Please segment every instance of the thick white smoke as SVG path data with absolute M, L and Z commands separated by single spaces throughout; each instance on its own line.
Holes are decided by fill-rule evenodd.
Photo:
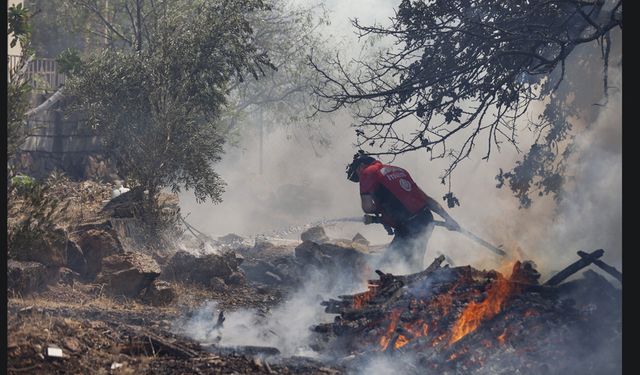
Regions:
M 302 356 L 315 357 L 319 355 L 311 347 L 311 327 L 322 322 L 329 322 L 332 317 L 324 312 L 324 307 L 319 304 L 324 301 L 342 294 L 351 294 L 362 290 L 364 286 L 338 280 L 340 275 L 330 275 L 316 270 L 308 275 L 304 284 L 300 289 L 291 295 L 281 304 L 274 308 L 266 314 L 256 310 L 244 309 L 233 311 L 223 312 L 226 318 L 222 329 L 213 329 L 217 320 L 219 309 L 216 302 L 204 303 L 200 309 L 189 318 L 176 323 L 176 329 L 202 342 L 215 342 L 223 346 L 259 346 L 274 347 L 280 350 L 282 356 Z M 215 340 L 219 335 L 220 341 Z

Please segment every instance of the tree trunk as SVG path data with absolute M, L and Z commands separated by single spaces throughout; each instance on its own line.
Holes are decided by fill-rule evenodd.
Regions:
M 136 51 L 139 52 L 142 50 L 142 27 L 141 14 L 142 2 L 141 0 L 137 0 L 136 3 L 136 16 L 137 20 L 136 33 Z

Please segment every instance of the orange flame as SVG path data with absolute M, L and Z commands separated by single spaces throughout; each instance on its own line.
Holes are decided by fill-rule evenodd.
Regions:
M 403 335 L 399 335 L 398 339 L 397 339 L 395 344 L 394 347 L 396 349 L 400 348 L 407 344 L 410 340 L 406 337 Z
M 441 309 L 443 316 L 448 315 L 451 308 L 453 304 L 453 294 L 457 288 L 458 288 L 462 281 L 458 279 L 449 289 L 446 293 L 439 294 L 433 299 L 433 303 Z
M 397 325 L 400 315 L 400 309 L 393 309 L 391 313 L 390 323 L 386 331 L 385 335 L 382 336 L 379 342 L 382 351 L 386 350 L 392 337 Z
M 429 330 L 428 325 L 422 321 L 418 321 L 413 323 L 406 323 L 401 326 L 407 331 L 412 334 L 413 338 L 416 338 L 422 336 L 426 336 Z M 408 343 L 411 339 L 403 335 L 399 335 L 398 339 L 396 341 L 394 348 L 397 349 L 402 347 Z
M 420 320 L 415 322 L 400 323 L 402 328 L 410 334 L 409 337 L 401 334 L 397 337 L 393 346 L 396 350 L 404 346 L 414 338 L 427 335 L 429 331 L 428 324 Z M 389 318 L 390 322 L 384 335 L 380 338 L 379 343 L 381 351 L 385 351 L 389 346 L 391 341 L 398 326 L 401 313 L 401 309 L 393 309 Z
M 453 353 L 449 356 L 448 361 L 450 361 L 454 360 L 460 356 L 467 353 L 468 352 L 468 348 L 463 348 L 463 349 L 456 353 Z
M 453 297 L 448 293 L 444 293 L 434 298 L 434 303 L 441 308 L 443 316 L 448 314 L 451 307 L 453 303 Z
M 454 324 L 452 331 L 452 335 L 449 341 L 449 345 L 453 344 L 468 334 L 476 330 L 482 321 L 490 319 L 499 313 L 503 303 L 506 298 L 511 292 L 511 286 L 508 280 L 499 276 L 487 290 L 488 297 L 480 303 L 472 302 L 468 304 L 462 314 Z
M 433 340 L 431 344 L 435 347 L 436 346 L 442 342 L 442 341 L 447 335 L 448 334 L 444 333 L 442 334 Z
M 498 340 L 501 345 L 504 345 L 505 343 L 506 336 L 507 330 L 505 329 L 502 334 L 497 337 Z
M 412 323 L 407 323 L 402 325 L 404 329 L 411 333 L 414 337 L 426 336 L 428 333 L 429 328 L 428 327 L 427 323 L 424 322 L 420 320 Z
M 369 286 L 369 290 L 365 292 L 354 295 L 354 298 L 352 306 L 355 309 L 360 309 L 372 299 L 375 295 L 376 287 L 374 286 Z

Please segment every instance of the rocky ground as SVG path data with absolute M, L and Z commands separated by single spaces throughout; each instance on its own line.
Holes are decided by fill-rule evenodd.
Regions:
M 342 369 L 309 360 L 296 359 L 272 361 L 255 358 L 248 352 L 213 354 L 212 350 L 189 338 L 175 333 L 176 323 L 209 301 L 216 301 L 219 308 L 225 311 L 247 308 L 266 312 L 281 302 L 290 290 L 286 285 L 267 285 L 246 280 L 240 285 L 228 284 L 218 278 L 219 284 L 202 284 L 191 280 L 166 282 L 175 295 L 169 302 L 154 306 L 153 302 L 141 297 L 129 297 L 108 292 L 109 285 L 75 279 L 69 281 L 61 278 L 24 296 L 12 295 L 8 302 L 8 373 L 159 373 L 295 373 L 334 374 L 341 373 Z M 47 352 L 56 348 L 61 348 L 61 356 Z M 217 323 L 213 315 L 210 324 Z
M 269 282 L 261 283 L 247 278 L 240 266 L 246 259 L 231 247 L 238 248 L 239 243 L 222 242 L 202 237 L 166 249 L 140 246 L 138 226 L 131 198 L 110 199 L 111 185 L 89 181 L 73 182 L 64 179 L 49 186 L 44 196 L 37 198 L 48 204 L 54 199 L 59 200 L 53 207 L 55 222 L 43 240 L 12 252 L 8 265 L 8 373 L 124 373 L 172 374 L 177 373 L 287 373 L 340 374 L 341 369 L 303 358 L 271 360 L 253 356 L 251 350 L 217 351 L 176 332 L 176 323 L 209 301 L 216 301 L 219 308 L 225 311 L 247 308 L 265 312 L 282 301 L 292 288 L 291 284 Z M 260 249 L 267 249 L 262 260 L 258 249 L 239 246 L 247 255 L 247 264 L 266 264 L 280 257 L 294 258 L 294 247 L 277 247 L 261 241 Z M 10 204 L 10 225 L 16 233 L 28 218 L 30 200 L 15 194 Z M 177 212 L 177 200 L 164 194 L 162 204 L 168 213 Z M 13 244 L 25 238 L 12 234 Z

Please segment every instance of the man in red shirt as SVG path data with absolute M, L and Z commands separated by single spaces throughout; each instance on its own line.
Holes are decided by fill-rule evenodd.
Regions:
M 396 253 L 402 257 L 410 269 L 418 271 L 423 269 L 423 260 L 429 238 L 434 228 L 432 210 L 445 220 L 445 226 L 450 230 L 457 230 L 461 227 L 444 209 L 440 204 L 421 190 L 415 183 L 407 171 L 398 167 L 384 164 L 370 156 L 361 152 L 354 156 L 354 160 L 347 168 L 347 177 L 350 181 L 359 182 L 362 207 L 365 213 L 379 216 L 380 222 L 388 228 L 393 228 L 394 237 L 387 250 L 386 256 L 391 256 Z

